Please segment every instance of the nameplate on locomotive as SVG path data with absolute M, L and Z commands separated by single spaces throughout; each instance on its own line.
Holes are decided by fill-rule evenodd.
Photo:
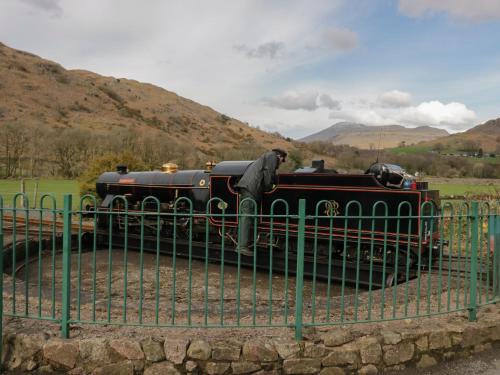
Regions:
M 339 204 L 338 202 L 334 200 L 330 200 L 330 201 L 325 202 L 325 210 L 324 212 L 326 216 L 338 216 L 339 214 Z

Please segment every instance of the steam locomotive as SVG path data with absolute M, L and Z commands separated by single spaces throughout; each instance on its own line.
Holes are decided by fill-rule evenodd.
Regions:
M 224 161 L 216 164 L 208 162 L 206 170 L 178 170 L 175 164 L 165 164 L 161 171 L 129 172 L 125 166 L 118 166 L 116 171 L 102 174 L 97 180 L 96 189 L 101 201 L 98 211 L 114 213 L 99 215 L 99 228 L 121 233 L 127 225 L 127 233 L 147 229 L 160 234 L 166 245 L 161 247 L 163 252 L 174 253 L 203 259 L 209 256 L 211 260 L 267 268 L 272 261 L 273 270 L 294 272 L 297 253 L 298 201 L 304 198 L 306 203 L 305 250 L 304 273 L 316 278 L 345 280 L 362 285 L 389 285 L 401 279 L 409 279 L 408 270 L 423 264 L 436 253 L 438 233 L 439 192 L 428 189 L 427 182 L 417 182 L 400 167 L 392 164 L 375 163 L 363 174 L 346 174 L 326 169 L 323 161 L 313 161 L 311 167 L 300 168 L 291 173 L 279 173 L 277 183 L 273 190 L 265 193 L 261 201 L 255 204 L 254 229 L 254 257 L 241 256 L 237 251 L 240 197 L 234 187 L 252 161 Z M 135 217 L 133 212 L 144 212 Z M 121 215 L 125 209 L 129 214 Z

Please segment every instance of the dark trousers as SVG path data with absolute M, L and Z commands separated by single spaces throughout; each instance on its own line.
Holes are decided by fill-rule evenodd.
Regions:
M 258 204 L 259 202 L 252 194 L 245 189 L 240 189 L 240 201 L 239 214 L 244 216 L 239 217 L 240 222 L 239 229 L 239 247 L 248 247 L 250 243 L 250 239 L 254 237 L 252 231 L 253 223 L 257 216 L 249 216 L 252 215 L 258 214 L 259 210 Z

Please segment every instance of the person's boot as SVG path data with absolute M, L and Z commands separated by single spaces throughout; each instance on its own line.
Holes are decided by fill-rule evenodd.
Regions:
M 252 257 L 254 254 L 253 250 L 251 249 L 247 246 L 241 246 L 243 247 L 238 247 L 238 250 L 237 250 L 240 254 L 245 256 Z

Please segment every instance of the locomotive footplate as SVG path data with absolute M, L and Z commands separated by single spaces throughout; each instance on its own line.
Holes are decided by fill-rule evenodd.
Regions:
M 271 266 L 274 272 L 285 275 L 296 276 L 296 252 L 289 252 L 288 255 L 283 251 L 257 247 L 256 256 L 249 257 L 241 255 L 236 252 L 233 244 L 225 243 L 223 248 L 221 243 L 208 243 L 208 247 L 204 242 L 191 241 L 191 253 L 189 249 L 189 241 L 182 239 L 176 239 L 174 248 L 174 241 L 170 238 L 159 240 L 159 254 L 172 256 L 174 252 L 177 257 L 187 258 L 191 256 L 192 260 L 214 263 L 222 262 L 235 266 L 239 264 L 245 268 L 254 268 L 260 271 L 268 273 Z M 409 269 L 408 274 L 405 266 L 400 266 L 396 272 L 394 267 L 388 265 L 384 266 L 378 263 L 358 262 L 347 259 L 345 260 L 332 257 L 330 265 L 326 262 L 314 261 L 314 257 L 309 254 L 305 254 L 304 261 L 304 277 L 313 278 L 323 281 L 331 280 L 341 283 L 344 279 L 346 284 L 364 287 L 382 288 L 384 284 L 388 287 L 395 284 L 397 277 L 397 284 L 406 281 L 416 276 L 416 269 Z M 141 235 L 129 234 L 127 238 L 127 250 L 138 251 L 142 248 L 144 252 L 156 253 L 158 245 L 156 236 L 144 236 L 141 242 Z M 111 241 L 112 248 L 119 249 L 124 249 L 125 243 L 123 234 L 100 234 L 98 238 L 100 247 L 109 247 Z

